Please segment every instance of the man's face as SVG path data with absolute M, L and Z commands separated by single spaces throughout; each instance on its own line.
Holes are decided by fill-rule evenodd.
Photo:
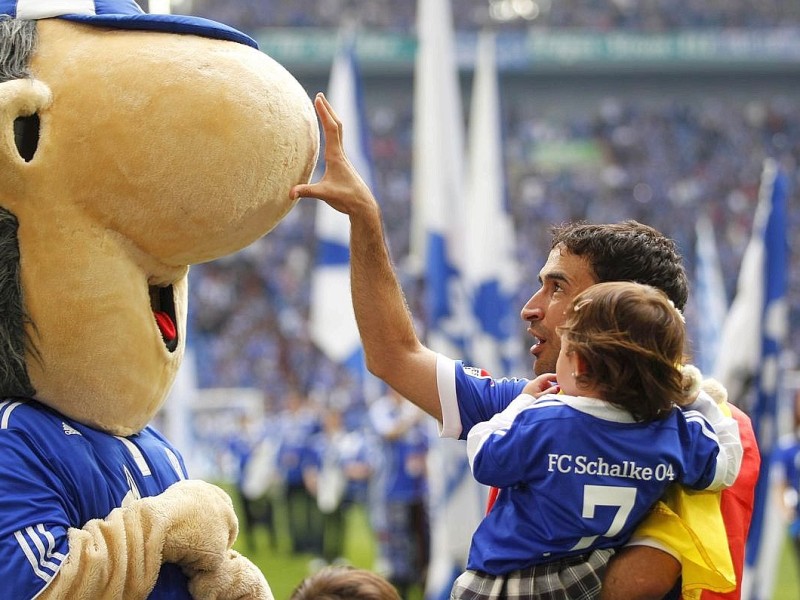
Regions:
M 537 375 L 555 371 L 560 348 L 560 339 L 555 329 L 564 323 L 566 307 L 576 295 L 597 282 L 590 266 L 586 259 L 567 252 L 560 247 L 556 247 L 551 251 L 545 264 L 539 274 L 540 288 L 521 309 L 521 318 L 529 323 L 528 332 L 537 339 L 529 351 L 535 358 L 534 371 Z

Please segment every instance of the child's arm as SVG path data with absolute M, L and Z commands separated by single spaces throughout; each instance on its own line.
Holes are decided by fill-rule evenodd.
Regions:
M 512 481 L 502 482 L 503 475 L 497 471 L 492 474 L 499 478 L 493 482 L 481 481 L 475 471 L 475 460 L 486 442 L 495 434 L 502 434 L 509 429 L 518 415 L 524 410 L 532 405 L 540 397 L 546 394 L 556 393 L 559 389 L 551 382 L 556 378 L 553 373 L 545 373 L 527 383 L 522 393 L 517 396 L 502 412 L 496 414 L 487 421 L 481 422 L 472 427 L 467 437 L 467 450 L 470 467 L 474 475 L 478 481 L 487 485 L 503 486 L 510 485 Z M 514 473 L 518 474 L 521 470 L 517 468 Z
M 743 451 L 739 433 L 738 424 L 735 419 L 725 416 L 715 401 L 704 391 L 700 391 L 695 401 L 681 408 L 689 421 L 699 413 L 712 427 L 718 439 L 719 451 L 716 463 L 716 471 L 713 479 L 707 489 L 714 490 L 730 487 L 735 481 L 741 466 Z

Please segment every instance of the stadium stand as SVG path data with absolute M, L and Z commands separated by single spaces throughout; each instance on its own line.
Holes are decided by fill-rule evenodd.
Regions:
M 671 54 L 654 62 L 641 55 L 597 69 L 603 53 L 566 64 L 557 57 L 536 66 L 526 59 L 504 66 L 501 78 L 509 200 L 518 231 L 520 261 L 532 268 L 519 293 L 519 304 L 525 301 L 548 250 L 547 225 L 573 219 L 608 221 L 635 217 L 678 239 L 689 270 L 693 274 L 694 222 L 707 213 L 714 223 L 729 299 L 733 295 L 740 262 L 751 229 L 763 158 L 776 157 L 795 178 L 800 150 L 800 105 L 797 101 L 799 59 L 790 48 L 800 35 L 800 4 L 775 0 L 643 0 L 639 2 L 587 0 L 538 1 L 536 18 L 503 19 L 500 1 L 453 0 L 460 41 L 468 48 L 462 57 L 465 103 L 468 107 L 470 35 L 493 19 L 501 40 L 576 32 L 579 39 L 592 40 L 594 35 L 655 34 L 674 40 L 690 31 L 725 47 L 731 31 L 745 40 L 743 53 L 732 62 L 723 48 L 709 56 Z M 309 282 L 314 263 L 314 201 L 303 200 L 271 234 L 234 258 L 193 268 L 191 275 L 190 342 L 196 351 L 201 387 L 255 387 L 267 391 L 276 407 L 294 386 L 308 392 L 338 388 L 358 398 L 350 380 L 313 347 L 308 333 Z M 412 93 L 413 57 L 402 54 L 391 72 L 365 66 L 364 87 L 376 179 L 376 194 L 384 208 L 392 253 L 401 268 L 408 254 L 408 227 L 411 201 Z M 317 28 L 332 36 L 344 17 L 358 15 L 363 34 L 414 36 L 415 0 L 244 0 L 237 2 L 193 0 L 191 12 L 231 24 L 257 37 L 266 51 L 280 54 L 285 48 L 269 45 L 272 37 L 298 36 L 298 28 Z M 320 47 L 312 66 L 289 54 L 275 56 L 294 71 L 311 94 L 326 87 L 330 48 Z M 800 277 L 790 272 L 791 343 L 800 351 Z M 418 282 L 407 272 L 403 283 L 411 303 L 420 303 Z M 790 230 L 798 225 L 797 191 L 790 199 Z M 772 45 L 758 46 L 765 30 L 771 32 Z M 690 330 L 697 324 L 691 303 L 688 312 Z M 529 344 L 520 325 L 520 353 Z M 758 50 L 773 52 L 765 63 Z

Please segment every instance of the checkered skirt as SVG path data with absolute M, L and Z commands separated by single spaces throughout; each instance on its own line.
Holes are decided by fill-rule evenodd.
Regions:
M 602 586 L 602 578 L 609 560 L 614 553 L 614 549 L 600 549 L 587 554 L 570 557 L 510 572 L 500 576 L 494 576 L 486 573 L 468 570 L 455 581 L 450 596 L 450 600 L 595 600 L 599 597 Z

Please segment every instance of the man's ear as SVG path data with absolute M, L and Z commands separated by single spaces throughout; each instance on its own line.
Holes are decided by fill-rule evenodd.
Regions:
M 38 146 L 40 121 L 39 113 L 51 104 L 52 96 L 50 88 L 41 81 L 33 79 L 17 79 L 0 83 L 0 195 L 4 203 L 15 196 L 14 192 L 18 190 L 20 185 L 20 174 L 25 165 L 33 159 Z

